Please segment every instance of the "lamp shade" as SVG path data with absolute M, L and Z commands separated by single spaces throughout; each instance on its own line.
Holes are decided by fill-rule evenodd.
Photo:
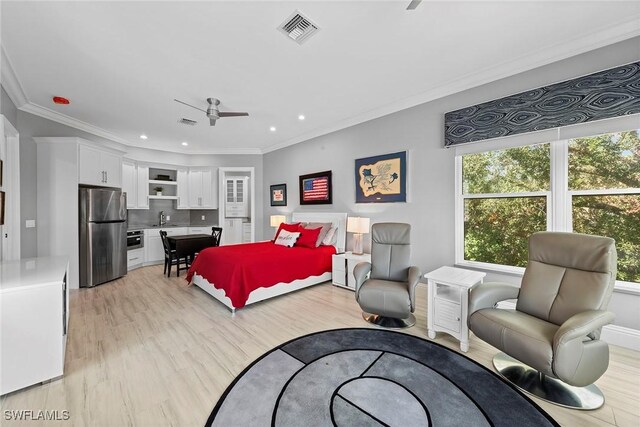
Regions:
M 360 217 L 349 217 L 347 223 L 347 231 L 351 233 L 365 234 L 369 233 L 370 222 L 370 218 Z
M 282 222 L 283 224 L 286 220 L 286 216 L 284 215 L 271 215 L 270 218 L 270 226 L 273 227 L 279 227 Z

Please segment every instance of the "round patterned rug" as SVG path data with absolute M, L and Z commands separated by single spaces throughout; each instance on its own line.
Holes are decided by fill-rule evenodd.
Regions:
M 207 422 L 207 426 L 404 426 L 551 426 L 559 425 L 533 402 L 491 371 L 472 360 L 433 342 L 398 332 L 384 330 L 355 328 L 324 331 L 297 338 L 273 349 L 254 362 L 240 374 L 222 395 Z

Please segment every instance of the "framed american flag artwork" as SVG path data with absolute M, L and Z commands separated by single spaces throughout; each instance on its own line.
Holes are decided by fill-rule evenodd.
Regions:
M 300 205 L 332 204 L 332 171 L 325 171 L 316 173 L 299 176 Z

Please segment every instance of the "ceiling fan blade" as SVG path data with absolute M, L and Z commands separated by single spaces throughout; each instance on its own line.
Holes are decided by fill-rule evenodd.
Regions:
M 421 2 L 423 0 L 412 0 L 408 6 L 407 6 L 406 10 L 413 10 L 417 8 Z
M 219 112 L 219 117 L 235 117 L 244 116 L 248 116 L 250 115 L 246 112 Z
M 204 110 L 198 107 L 196 107 L 192 105 L 186 103 L 182 101 L 175 99 L 173 100 L 179 103 L 183 104 L 190 107 L 206 113 L 206 110 Z
M 210 126 L 215 126 L 216 123 L 216 119 L 214 118 L 210 118 Z

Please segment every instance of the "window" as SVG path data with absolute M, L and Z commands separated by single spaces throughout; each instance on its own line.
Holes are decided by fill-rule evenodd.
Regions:
M 459 176 L 457 225 L 457 263 L 489 264 L 512 267 L 526 267 L 528 253 L 528 238 L 533 232 L 545 230 L 572 231 L 583 233 L 603 235 L 615 238 L 618 252 L 618 280 L 629 282 L 640 282 L 640 139 L 636 130 L 533 145 L 459 156 L 456 162 Z
M 464 259 L 470 261 L 524 267 L 527 261 L 527 237 L 534 232 L 547 229 L 550 188 L 550 153 L 549 144 L 543 144 L 468 155 L 462 158 L 464 211 Z
M 618 255 L 618 280 L 630 282 L 640 282 L 640 143 L 637 131 L 603 134 L 593 137 L 575 139 L 568 142 L 568 176 L 572 223 L 574 232 L 603 235 L 615 238 Z

